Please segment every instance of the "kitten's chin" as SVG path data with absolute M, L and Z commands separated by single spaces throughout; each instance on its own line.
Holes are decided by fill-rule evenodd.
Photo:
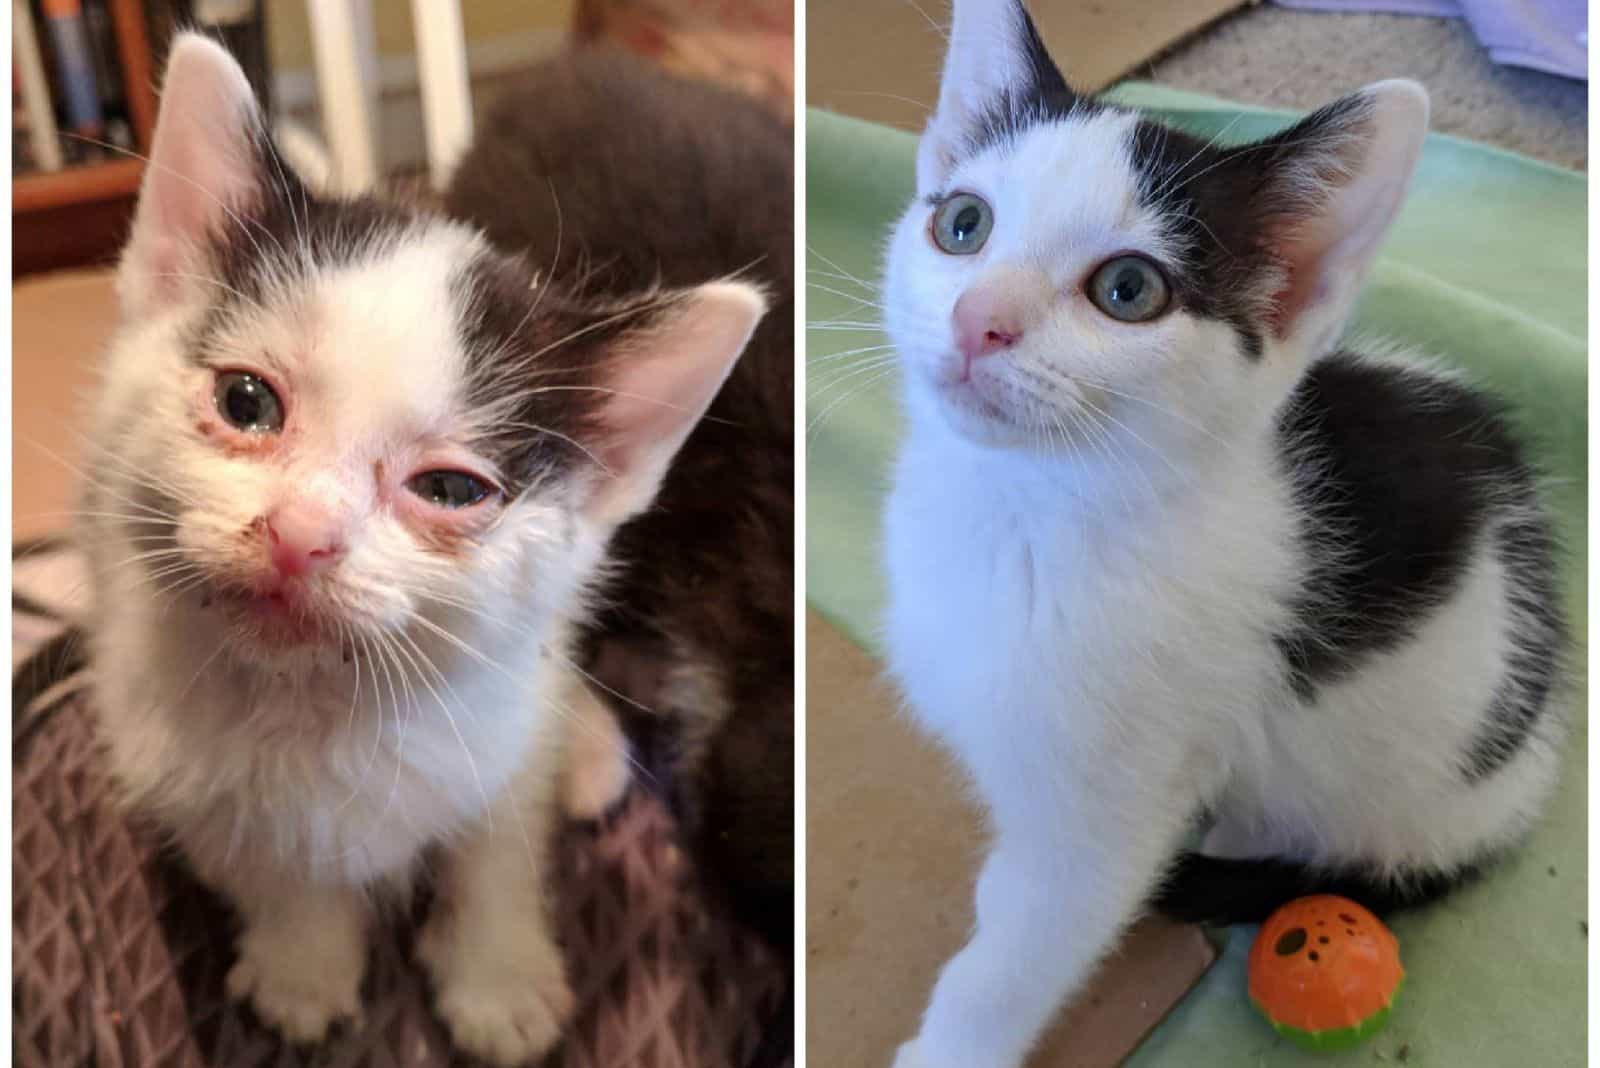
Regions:
M 975 379 L 960 380 L 952 378 L 934 378 L 930 384 L 933 405 L 939 412 L 945 424 L 959 436 L 975 444 L 993 448 L 1016 448 L 1026 446 L 1030 440 L 1030 434 L 1015 412 L 1014 405 L 996 391 Z
M 221 614 L 244 652 L 259 652 L 267 660 L 289 651 L 335 649 L 343 641 L 341 629 L 335 622 L 309 605 L 306 598 L 282 593 L 260 593 L 245 591 L 209 590 L 200 599 L 201 607 Z

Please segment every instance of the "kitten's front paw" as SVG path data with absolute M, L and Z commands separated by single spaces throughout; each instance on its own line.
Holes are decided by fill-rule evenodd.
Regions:
M 631 776 L 631 763 L 627 743 L 613 715 L 583 716 L 571 742 L 563 782 L 563 805 L 568 815 L 579 820 L 597 820 L 619 802 L 627 790 Z
M 482 1060 L 508 1068 L 528 1064 L 555 1046 L 575 1008 L 575 999 L 566 981 L 561 959 L 551 943 L 535 934 L 504 933 L 496 944 L 469 945 L 469 939 L 453 937 L 448 922 L 429 922 L 418 942 L 417 953 L 434 978 L 437 1009 L 458 1047 Z
M 363 961 L 361 952 L 344 952 L 325 944 L 307 953 L 307 947 L 290 945 L 286 940 L 275 940 L 259 932 L 247 931 L 239 946 L 239 958 L 226 977 L 227 992 L 235 999 L 248 1001 L 261 1020 L 295 1044 L 320 1042 L 335 1021 L 360 1019 L 360 987 Z

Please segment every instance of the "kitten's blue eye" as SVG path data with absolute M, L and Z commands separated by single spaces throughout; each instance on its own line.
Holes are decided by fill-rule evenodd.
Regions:
M 1142 256 L 1124 255 L 1109 261 L 1097 269 L 1089 281 L 1088 294 L 1092 302 L 1109 317 L 1126 322 L 1144 322 L 1154 319 L 1164 312 L 1170 303 L 1170 289 L 1164 275 L 1152 262 Z
M 429 503 L 441 508 L 456 509 L 469 507 L 485 499 L 492 491 L 484 482 L 463 472 L 454 470 L 436 470 L 422 473 L 414 476 L 405 483 L 407 489 Z
M 283 426 L 283 409 L 277 394 L 260 378 L 246 372 L 224 372 L 217 376 L 214 391 L 214 398 L 219 414 L 229 423 L 242 431 L 269 433 L 280 431 Z
M 931 221 L 931 235 L 936 245 L 943 251 L 952 255 L 969 255 L 978 252 L 987 241 L 993 222 L 992 210 L 986 201 L 971 193 L 957 193 L 946 199 L 937 208 Z

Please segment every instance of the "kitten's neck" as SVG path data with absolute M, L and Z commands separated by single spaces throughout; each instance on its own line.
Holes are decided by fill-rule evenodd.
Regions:
M 1161 441 L 1095 437 L 1030 448 L 984 445 L 964 436 L 939 419 L 912 418 L 904 448 L 908 462 L 950 485 L 958 482 L 968 494 L 966 506 L 1033 516 L 1051 510 L 1073 513 L 1073 522 L 1110 532 L 1166 521 L 1193 507 L 1197 496 L 1212 496 L 1236 480 L 1257 477 L 1271 463 L 1271 427 L 1267 423 L 1229 439 L 1199 433 Z

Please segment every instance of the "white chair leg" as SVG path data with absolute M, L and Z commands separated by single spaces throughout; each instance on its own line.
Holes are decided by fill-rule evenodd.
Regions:
M 333 157 L 335 186 L 345 192 L 364 192 L 374 189 L 379 177 L 376 112 L 376 45 L 369 0 L 307 0 L 324 129 Z
M 473 126 L 464 35 L 459 4 L 450 0 L 412 0 L 413 20 L 417 43 L 418 68 L 430 177 L 434 188 L 444 188 L 455 165 L 472 140 Z

